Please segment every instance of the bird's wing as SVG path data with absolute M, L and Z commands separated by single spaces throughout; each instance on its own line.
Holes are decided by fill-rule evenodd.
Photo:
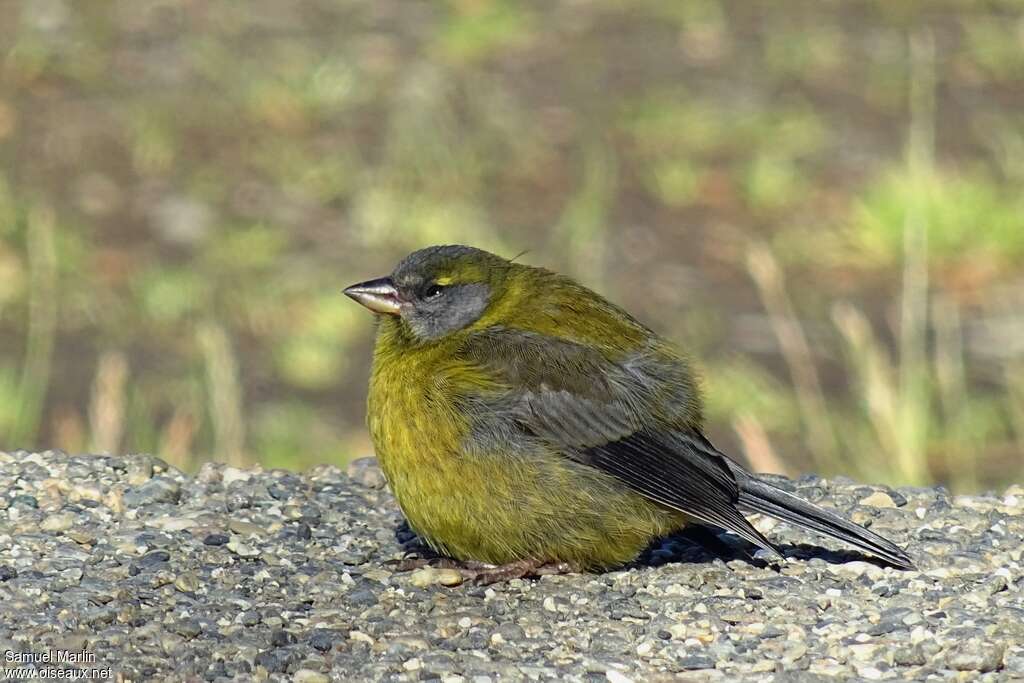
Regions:
M 505 434 L 510 424 L 519 432 L 542 440 L 558 453 L 612 475 L 643 496 L 696 518 L 732 531 L 772 553 L 777 552 L 770 542 L 752 527 L 736 507 L 740 492 L 734 475 L 723 457 L 687 419 L 696 413 L 696 391 L 682 362 L 646 348 L 619 361 L 610 360 L 600 349 L 537 333 L 501 328 L 492 328 L 472 335 L 461 348 L 460 355 L 495 380 L 498 388 L 478 410 L 469 409 L 481 420 L 500 423 Z

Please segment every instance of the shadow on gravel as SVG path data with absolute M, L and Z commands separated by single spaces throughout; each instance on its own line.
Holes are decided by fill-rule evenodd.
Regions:
M 625 565 L 622 569 L 648 568 L 671 564 L 712 564 L 716 559 L 725 562 L 740 560 L 757 567 L 778 569 L 778 565 L 773 565 L 761 558 L 758 548 L 733 535 L 705 526 L 692 524 L 686 529 L 666 537 L 654 540 L 635 561 Z M 843 564 L 856 561 L 865 562 L 881 567 L 889 566 L 886 562 L 855 550 L 833 550 L 809 544 L 778 544 L 777 548 L 787 560 L 793 559 L 806 562 L 815 559 L 820 559 L 830 564 Z M 407 556 L 430 559 L 437 559 L 443 557 L 421 541 L 404 519 L 395 529 L 395 538 Z
M 717 559 L 727 562 L 738 559 L 760 567 L 770 567 L 775 566 L 762 559 L 762 550 L 733 535 L 704 526 L 693 524 L 682 531 L 654 541 L 630 567 L 655 567 L 670 563 L 700 564 L 712 562 Z M 810 544 L 777 544 L 777 549 L 788 560 L 809 561 L 813 559 L 820 559 L 830 564 L 841 564 L 857 561 L 869 563 L 881 567 L 891 566 L 884 561 L 853 549 L 832 550 Z

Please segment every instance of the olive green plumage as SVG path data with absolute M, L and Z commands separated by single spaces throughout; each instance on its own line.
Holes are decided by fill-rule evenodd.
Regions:
M 523 560 L 570 563 L 581 568 L 612 567 L 633 559 L 652 540 L 696 520 L 729 529 L 777 556 L 775 548 L 745 520 L 738 507 L 764 512 L 845 540 L 903 567 L 911 560 L 891 543 L 841 518 L 757 480 L 719 452 L 701 434 L 701 400 L 686 357 L 629 314 L 568 278 L 467 247 L 447 246 L 425 249 L 408 256 L 389 277 L 353 286 L 345 292 L 380 315 L 368 403 L 368 423 L 378 457 L 394 495 L 413 529 L 434 548 L 454 558 L 500 564 Z

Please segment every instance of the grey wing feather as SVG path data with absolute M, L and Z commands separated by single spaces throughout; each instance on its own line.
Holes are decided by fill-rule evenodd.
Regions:
M 529 332 L 494 328 L 475 336 L 463 347 L 463 355 L 503 380 L 509 390 L 490 405 L 490 417 L 516 423 L 522 432 L 544 441 L 566 457 L 604 471 L 647 498 L 733 532 L 777 556 L 775 547 L 752 527 L 736 506 L 741 491 L 729 466 L 698 432 L 667 424 L 648 424 L 676 409 L 682 415 L 694 397 L 684 393 L 692 390 L 685 376 L 665 377 L 680 373 L 680 368 L 659 364 L 654 354 L 639 352 L 625 362 L 615 363 L 593 348 Z M 676 393 L 653 390 L 668 383 Z

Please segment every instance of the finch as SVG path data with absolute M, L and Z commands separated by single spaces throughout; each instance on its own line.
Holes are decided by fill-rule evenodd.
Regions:
M 343 292 L 376 314 L 378 324 L 368 398 L 368 425 L 382 470 L 409 525 L 431 548 L 479 576 L 525 576 L 555 570 L 600 570 L 634 560 L 653 540 L 693 524 L 724 528 L 758 547 L 772 560 L 783 559 L 778 549 L 748 522 L 742 511 L 765 514 L 847 543 L 898 568 L 914 568 L 911 558 L 892 542 L 840 516 L 759 479 L 714 447 L 704 434 L 700 391 L 688 360 L 681 351 L 620 308 L 566 277 L 467 246 L 447 245 L 418 250 L 401 261 L 390 276 L 353 285 Z

